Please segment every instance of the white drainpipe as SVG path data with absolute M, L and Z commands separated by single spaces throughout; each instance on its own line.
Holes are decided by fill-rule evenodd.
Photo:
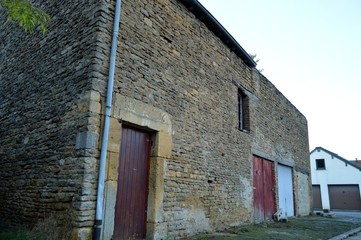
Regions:
M 102 139 L 100 159 L 99 174 L 98 180 L 97 195 L 96 212 L 96 216 L 93 235 L 93 239 L 98 240 L 100 239 L 101 230 L 103 213 L 104 183 L 105 181 L 105 172 L 107 151 L 109 130 L 110 120 L 111 114 L 112 98 L 114 79 L 114 75 L 116 60 L 117 45 L 118 41 L 118 35 L 120 20 L 121 4 L 121 0 L 116 0 L 115 16 L 114 16 L 112 40 L 110 60 L 108 80 L 106 102 L 104 122 L 104 126 Z

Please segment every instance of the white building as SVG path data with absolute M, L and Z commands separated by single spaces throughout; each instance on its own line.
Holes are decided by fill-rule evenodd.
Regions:
M 361 210 L 360 183 L 361 185 L 361 167 L 360 167 L 330 151 L 320 147 L 316 147 L 310 154 L 310 162 L 313 193 L 313 206 L 315 210 Z

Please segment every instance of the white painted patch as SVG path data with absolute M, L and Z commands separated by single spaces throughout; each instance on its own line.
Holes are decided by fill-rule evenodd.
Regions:
M 300 199 L 297 203 L 297 214 L 302 215 L 307 215 L 310 213 L 311 207 L 311 200 L 310 196 L 311 196 L 309 185 L 309 176 L 305 174 L 298 172 L 296 172 L 297 178 L 296 177 L 297 181 L 298 190 L 297 188 L 298 195 L 298 199 Z
M 191 209 L 184 209 L 174 214 L 174 218 L 182 220 L 188 232 L 187 234 L 190 235 L 194 235 L 200 233 L 206 232 L 210 232 L 211 230 L 209 219 L 205 217 L 204 209 L 191 207 Z
M 252 188 L 250 181 L 246 178 L 241 175 L 239 175 L 239 181 L 242 191 L 239 192 L 239 198 L 237 202 L 236 201 L 237 207 L 242 206 L 245 208 L 250 209 L 252 208 L 253 186 Z

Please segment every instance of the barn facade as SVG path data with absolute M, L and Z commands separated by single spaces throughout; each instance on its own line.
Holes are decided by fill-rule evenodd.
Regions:
M 1 13 L 0 35 L 6 40 L 1 43 L 0 70 L 0 157 L 1 161 L 0 220 L 10 226 L 22 226 L 43 230 L 54 229 L 54 236 L 85 240 L 93 234 L 95 238 L 110 239 L 144 238 L 161 239 L 168 237 L 183 238 L 207 231 L 211 232 L 242 224 L 269 220 L 280 207 L 287 216 L 307 215 L 310 211 L 311 187 L 310 180 L 307 120 L 266 77 L 255 68 L 256 64 L 239 44 L 197 0 L 177 0 L 131 1 L 34 1 L 52 16 L 48 33 L 44 36 L 39 33 L 28 35 L 14 24 L 5 22 L 5 15 Z M 114 31 L 114 26 L 119 26 L 119 31 Z

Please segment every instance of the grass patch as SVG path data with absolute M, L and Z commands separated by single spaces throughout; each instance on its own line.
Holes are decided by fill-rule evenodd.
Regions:
M 12 229 L 10 230 L 0 230 L 0 240 L 41 240 L 45 240 L 46 238 L 40 234 L 39 233 L 35 233 L 31 231 L 20 229 Z
M 225 231 L 223 235 L 219 233 L 213 234 L 203 235 L 202 239 L 214 240 L 217 239 L 232 239 L 247 240 L 258 239 L 297 240 L 317 239 L 320 240 L 327 239 L 361 226 L 361 219 L 352 219 L 336 218 L 328 218 L 317 216 L 308 216 L 310 217 L 293 218 L 284 223 L 280 222 L 274 222 L 250 225 L 232 228 Z

